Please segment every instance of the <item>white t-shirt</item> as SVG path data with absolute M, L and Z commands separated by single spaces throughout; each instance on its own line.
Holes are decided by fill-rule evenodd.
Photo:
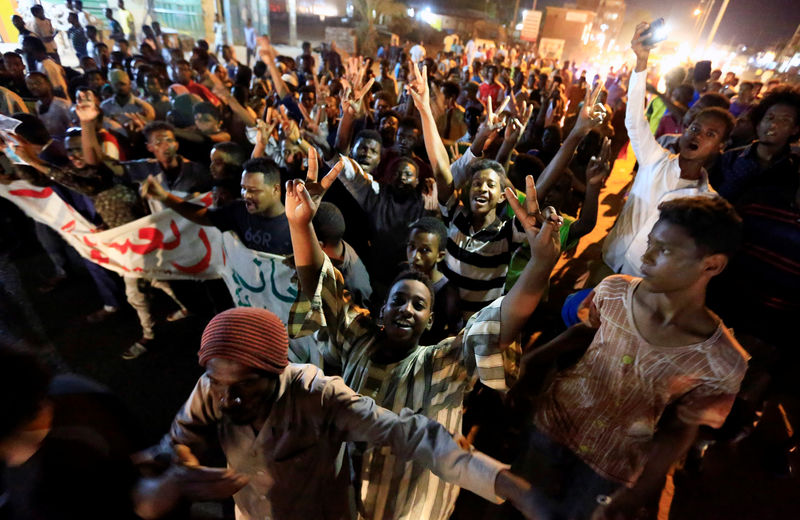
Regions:
M 418 63 L 425 58 L 426 54 L 425 48 L 421 45 L 417 44 L 412 47 L 409 52 L 411 58 L 414 63 Z

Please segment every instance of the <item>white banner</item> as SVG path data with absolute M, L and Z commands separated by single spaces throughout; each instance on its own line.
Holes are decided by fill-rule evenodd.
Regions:
M 284 263 L 285 257 L 257 252 L 246 248 L 233 233 L 221 233 L 217 228 L 200 226 L 185 219 L 171 210 L 164 210 L 110 230 L 99 230 L 49 188 L 38 188 L 24 181 L 16 181 L 8 185 L 0 185 L 0 195 L 20 207 L 28 216 L 53 228 L 82 256 L 120 275 L 161 279 L 201 279 L 222 278 L 228 287 L 235 305 L 270 309 L 286 323 L 291 305 L 297 293 L 293 269 Z M 211 195 L 207 194 L 195 202 L 211 205 Z

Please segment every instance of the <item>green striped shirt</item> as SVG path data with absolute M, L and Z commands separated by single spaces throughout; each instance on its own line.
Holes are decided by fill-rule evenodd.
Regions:
M 329 340 L 324 346 L 325 363 L 339 367 L 347 385 L 361 394 L 371 397 L 381 406 L 396 412 L 406 407 L 440 422 L 453 434 L 460 433 L 462 419 L 461 410 L 464 397 L 478 379 L 491 388 L 502 390 L 507 388 L 507 374 L 512 378 L 518 371 L 513 359 L 518 359 L 520 348 L 518 342 L 508 347 L 505 352 L 499 348 L 501 297 L 473 316 L 458 336 L 446 339 L 436 345 L 416 347 L 404 360 L 389 364 L 378 364 L 371 360 L 378 347 L 379 328 L 367 311 L 352 305 L 345 294 L 342 276 L 326 258 L 312 301 L 300 295 L 290 311 L 289 332 L 292 337 L 306 336 L 319 329 L 327 329 Z M 359 517 L 372 519 L 446 520 L 452 511 L 458 488 L 439 479 L 419 463 L 399 461 L 388 447 L 360 450 L 355 446 L 356 460 L 361 459 L 359 486 Z

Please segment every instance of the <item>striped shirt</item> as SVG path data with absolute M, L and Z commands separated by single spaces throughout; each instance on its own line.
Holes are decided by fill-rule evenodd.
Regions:
M 644 468 L 650 445 L 666 406 L 675 406 L 678 419 L 687 424 L 703 424 L 719 428 L 729 412 L 747 368 L 748 356 L 721 321 L 712 336 L 700 343 L 677 347 L 664 347 L 650 344 L 638 332 L 632 314 L 632 297 L 641 279 L 616 274 L 607 278 L 596 287 L 592 303 L 600 315 L 600 327 L 587 351 L 575 366 L 559 373 L 543 395 L 534 419 L 535 425 L 553 440 L 569 448 L 602 477 L 630 485 L 634 484 Z
M 344 292 L 343 278 L 326 257 L 312 302 L 300 295 L 290 311 L 288 329 L 292 337 L 303 336 L 327 327 L 329 340 L 325 345 L 325 363 L 339 365 L 345 384 L 361 394 L 373 398 L 381 406 L 397 412 L 405 407 L 436 420 L 452 433 L 460 433 L 462 417 L 461 410 L 464 397 L 478 378 L 489 387 L 501 390 L 507 389 L 505 373 L 516 374 L 516 369 L 501 351 L 499 344 L 501 298 L 471 318 L 464 330 L 456 337 L 446 339 L 433 346 L 419 346 L 400 362 L 382 365 L 371 360 L 379 347 L 380 329 L 367 311 L 351 305 Z M 452 512 L 458 488 L 439 479 L 419 463 L 399 460 L 389 447 L 367 449 L 355 455 L 361 458 L 358 496 L 360 517 L 371 519 L 446 520 Z M 519 352 L 520 345 L 516 343 L 505 350 Z
M 516 219 L 502 221 L 498 218 L 491 224 L 485 228 L 476 232 L 472 228 L 468 209 L 454 194 L 443 209 L 443 214 L 448 225 L 448 237 L 445 261 L 441 268 L 442 273 L 458 288 L 462 307 L 465 317 L 481 309 L 502 295 L 509 264 L 512 252 L 526 239 L 526 234 L 515 225 Z

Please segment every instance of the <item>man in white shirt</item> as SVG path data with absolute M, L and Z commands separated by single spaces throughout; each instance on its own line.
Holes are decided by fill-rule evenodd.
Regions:
M 426 50 L 423 45 L 423 41 L 421 41 L 415 45 L 410 49 L 409 54 L 411 58 L 412 62 L 416 64 L 423 60 L 426 56 Z
M 34 17 L 32 27 L 32 32 L 41 40 L 45 47 L 47 54 L 58 60 L 57 47 L 54 40 L 55 36 L 55 31 L 50 20 L 45 17 L 44 10 L 41 5 L 35 5 L 31 7 L 31 13 Z
M 66 75 L 63 68 L 48 55 L 45 44 L 38 38 L 34 36 L 26 36 L 23 41 L 23 51 L 26 56 L 28 63 L 34 62 L 38 71 L 46 75 L 50 81 L 57 96 L 61 96 L 69 102 L 68 87 L 66 80 Z
M 636 67 L 630 78 L 627 109 L 625 123 L 635 155 L 639 163 L 639 169 L 626 202 L 614 226 L 609 233 L 603 245 L 603 260 L 613 272 L 641 277 L 641 258 L 647 247 L 648 234 L 659 217 L 658 205 L 665 200 L 701 195 L 716 196 L 708 183 L 708 177 L 703 165 L 710 157 L 721 152 L 735 122 L 730 112 L 718 107 L 706 108 L 701 111 L 680 137 L 679 155 L 672 153 L 660 146 L 650 131 L 648 123 L 644 115 L 647 63 L 651 47 L 644 46 L 638 38 L 633 41 L 633 49 L 637 57 Z

